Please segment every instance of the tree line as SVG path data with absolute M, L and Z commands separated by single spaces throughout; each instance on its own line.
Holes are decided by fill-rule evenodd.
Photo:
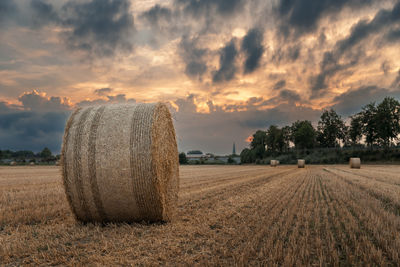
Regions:
M 48 162 L 46 163 L 58 161 L 60 157 L 59 155 L 53 155 L 53 154 L 49 148 L 45 147 L 41 152 L 35 153 L 33 151 L 25 150 L 16 151 L 6 150 L 0 150 L 0 159 L 1 161 L 8 160 L 12 160 L 18 162 L 24 163 L 25 162 Z
M 378 147 L 387 148 L 400 145 L 399 141 L 400 129 L 400 102 L 391 97 L 387 97 L 380 103 L 371 103 L 363 107 L 361 111 L 349 117 L 348 126 L 345 121 L 334 109 L 324 110 L 316 128 L 308 120 L 298 121 L 289 126 L 279 127 L 275 125 L 271 125 L 266 131 L 259 130 L 254 133 L 250 144 L 250 148 L 246 148 L 240 153 L 242 163 L 251 163 L 270 156 L 276 156 L 291 150 L 300 150 L 320 148 L 343 148 L 341 147 L 356 148 L 367 147 L 371 149 Z

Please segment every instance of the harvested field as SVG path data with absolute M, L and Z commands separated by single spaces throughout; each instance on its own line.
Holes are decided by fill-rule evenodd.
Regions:
M 347 166 L 307 166 L 304 170 L 293 166 L 280 166 L 274 169 L 267 166 L 184 166 L 180 168 L 181 179 L 177 220 L 173 223 L 163 224 L 82 224 L 76 223 L 65 199 L 59 167 L 0 167 L 0 265 L 39 264 L 84 265 L 88 264 L 111 265 L 205 265 L 388 265 L 400 265 L 400 166 L 364 166 L 360 169 L 351 169 Z

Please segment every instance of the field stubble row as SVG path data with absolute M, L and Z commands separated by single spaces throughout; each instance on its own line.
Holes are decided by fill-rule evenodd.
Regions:
M 97 264 L 188 265 L 197 264 L 220 265 L 333 265 L 362 264 L 399 265 L 400 237 L 400 184 L 400 166 L 368 166 L 360 170 L 353 170 L 345 166 L 309 166 L 305 169 L 298 169 L 292 166 L 281 166 L 277 168 L 262 166 L 183 166 L 181 172 L 180 197 L 176 222 L 167 224 L 109 224 L 104 226 L 93 224 L 83 225 L 75 222 L 65 200 L 59 169 L 52 167 L 0 167 L 0 261 L 4 264 Z

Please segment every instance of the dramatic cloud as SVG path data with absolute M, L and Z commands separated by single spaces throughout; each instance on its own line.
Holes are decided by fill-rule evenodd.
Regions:
M 214 73 L 213 80 L 215 82 L 228 81 L 233 79 L 237 70 L 235 59 L 238 54 L 234 40 L 231 40 L 225 47 L 221 49 L 220 54 L 220 66 L 218 70 Z
M 279 90 L 285 87 L 286 86 L 286 82 L 285 80 L 281 80 L 277 82 L 276 82 L 274 86 L 273 87 L 274 90 Z
M 109 104 L 114 103 L 134 103 L 137 101 L 134 99 L 130 98 L 126 98 L 126 95 L 124 94 L 119 94 L 117 95 L 107 95 L 105 100 L 103 98 L 92 100 L 84 100 L 76 104 L 76 106 L 81 107 L 97 105 Z
M 372 102 L 379 102 L 383 100 L 387 96 L 391 96 L 400 99 L 400 91 L 392 91 L 388 89 L 375 86 L 365 86 L 352 90 L 351 90 L 336 97 L 333 101 L 337 103 L 332 107 L 336 110 L 341 114 L 347 116 L 354 114 L 361 111 L 361 107 Z
M 396 89 L 400 89 L 400 70 L 399 68 L 398 74 L 393 83 L 392 82 L 392 87 Z
M 201 79 L 203 74 L 207 71 L 207 66 L 205 62 L 205 57 L 208 51 L 205 49 L 199 48 L 197 43 L 198 39 L 194 38 L 190 38 L 183 36 L 179 46 L 180 54 L 186 66 L 185 69 L 185 74 L 192 78 L 196 78 Z
M 23 150 L 30 149 L 34 151 L 39 151 L 47 146 L 55 153 L 59 153 L 65 123 L 71 111 L 71 107 L 69 106 L 66 98 L 54 97 L 48 97 L 43 93 L 39 93 L 35 91 L 23 94 L 18 98 L 22 105 L 11 105 L 4 102 L 0 102 L 0 148 L 8 148 L 18 150 Z
M 33 18 L 33 24 L 37 27 L 45 26 L 50 23 L 61 23 L 60 18 L 56 10 L 54 9 L 52 5 L 42 0 L 31 0 L 30 5 L 32 9 L 33 13 L 32 20 Z
M 241 0 L 176 0 L 177 4 L 183 7 L 184 11 L 197 17 L 205 15 L 209 15 L 215 12 L 223 16 L 227 16 L 239 10 L 243 5 L 245 1 Z
M 21 102 L 24 109 L 34 111 L 43 112 L 47 112 L 65 110 L 70 110 L 70 105 L 67 98 L 53 97 L 47 97 L 45 93 L 40 93 L 34 90 L 34 91 L 23 94 L 17 99 Z
M 72 0 L 65 3 L 62 7 L 57 9 L 51 4 L 43 0 L 31 0 L 30 4 L 32 11 L 33 26 L 40 27 L 52 24 L 57 25 L 61 30 L 61 34 L 66 44 L 70 49 L 83 51 L 93 56 L 113 56 L 117 50 L 124 51 L 131 51 L 133 46 L 132 39 L 134 31 L 134 21 L 133 16 L 130 10 L 130 0 L 95 0 L 80 2 Z
M 345 38 L 337 42 L 333 50 L 325 53 L 321 65 L 321 70 L 318 75 L 310 79 L 311 83 L 312 97 L 320 97 L 325 94 L 325 90 L 328 86 L 327 81 L 334 75 L 340 71 L 346 70 L 349 68 L 358 64 L 361 57 L 365 56 L 362 49 L 358 48 L 355 52 L 353 48 L 359 45 L 362 45 L 362 42 L 372 35 L 380 34 L 382 30 L 390 27 L 395 24 L 399 24 L 400 20 L 400 1 L 398 1 L 391 10 L 382 9 L 375 15 L 373 19 L 369 21 L 365 20 L 360 20 L 357 24 L 353 26 L 349 35 Z M 340 62 L 346 54 L 345 62 L 340 63 Z
M 160 30 L 166 26 L 164 25 L 170 23 L 173 14 L 172 13 L 171 9 L 162 6 L 158 4 L 156 4 L 156 5 L 141 14 L 140 17 L 146 20 L 147 23 L 149 23 L 155 28 Z
M 259 29 L 255 28 L 248 31 L 246 35 L 243 39 L 241 49 L 246 55 L 246 57 L 244 69 L 244 73 L 250 73 L 257 69 L 260 65 L 260 61 L 264 51 L 263 42 L 263 32 Z
M 127 0 L 93 0 L 87 3 L 69 2 L 63 7 L 64 15 L 63 24 L 70 29 L 65 32 L 65 36 L 68 44 L 71 48 L 87 51 L 92 54 L 109 56 L 114 54 L 117 48 L 124 50 L 130 51 L 132 47 L 130 38 L 134 29 L 133 24 L 133 17 L 130 11 L 130 2 Z
M 0 3 L 0 22 L 3 24 L 5 21 L 7 19 L 13 16 L 14 16 L 17 11 L 17 7 L 14 1 L 15 0 L 1 0 Z M 1 24 L 0 26 L 1 28 Z
M 351 8 L 361 7 L 365 5 L 370 5 L 374 0 L 322 0 L 318 1 L 308 0 L 280 0 L 278 7 L 278 12 L 279 16 L 282 21 L 281 29 L 286 36 L 291 32 L 293 32 L 298 35 L 309 33 L 317 29 L 319 21 L 326 16 L 335 14 L 339 12 L 345 7 L 353 7 Z
M 94 91 L 96 95 L 103 96 L 108 94 L 112 92 L 114 90 L 111 88 L 100 88 L 102 89 L 97 89 Z

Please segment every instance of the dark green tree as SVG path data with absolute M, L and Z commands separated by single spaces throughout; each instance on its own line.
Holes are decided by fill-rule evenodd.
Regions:
M 332 109 L 326 110 L 322 113 L 319 123 L 318 121 L 318 130 L 317 139 L 319 143 L 322 147 L 336 147 L 340 146 L 340 141 L 345 142 L 346 138 L 346 134 L 347 128 L 345 124 L 340 115 L 339 115 Z
M 182 153 L 179 153 L 179 163 L 182 164 L 186 164 L 188 163 L 186 155 L 184 152 L 180 152 Z
M 362 124 L 363 124 L 362 129 L 363 134 L 365 137 L 366 142 L 369 147 L 373 146 L 373 145 L 378 143 L 378 127 L 377 114 L 377 110 L 375 102 L 374 102 L 367 105 L 362 108 L 362 112 L 360 113 Z
M 255 157 L 258 159 L 262 159 L 264 156 L 265 152 L 266 140 L 266 136 L 267 136 L 265 131 L 258 130 L 254 135 L 253 133 L 253 138 L 250 144 L 251 150 L 255 151 L 254 152 Z
M 316 141 L 316 132 L 310 121 L 297 121 L 293 123 L 291 127 L 292 131 L 291 135 L 292 139 L 292 141 L 295 145 L 296 149 L 306 149 L 313 148 L 315 145 Z
M 45 147 L 40 153 L 40 157 L 44 160 L 46 161 L 50 161 L 53 157 L 51 150 L 49 148 Z
M 377 106 L 376 111 L 377 131 L 379 142 L 380 144 L 386 147 L 390 146 L 393 141 L 397 140 L 400 133 L 400 103 L 392 97 L 387 97 Z
M 363 131 L 362 115 L 359 113 L 355 115 L 350 117 L 351 120 L 350 125 L 348 132 L 348 138 L 350 142 L 350 144 L 354 146 L 359 144 L 361 140 Z
M 266 134 L 266 142 L 267 150 L 273 153 L 280 152 L 282 152 L 285 145 L 285 142 L 283 134 L 281 129 L 274 125 L 271 125 L 267 131 Z
M 254 163 L 256 158 L 255 159 L 255 154 L 253 150 L 246 148 L 245 149 L 244 148 L 240 154 L 240 157 L 241 163 Z
M 288 150 L 290 146 L 290 142 L 292 141 L 292 134 L 291 127 L 289 126 L 285 126 L 281 128 L 282 132 L 282 136 L 284 144 L 283 149 L 283 151 L 287 151 Z

